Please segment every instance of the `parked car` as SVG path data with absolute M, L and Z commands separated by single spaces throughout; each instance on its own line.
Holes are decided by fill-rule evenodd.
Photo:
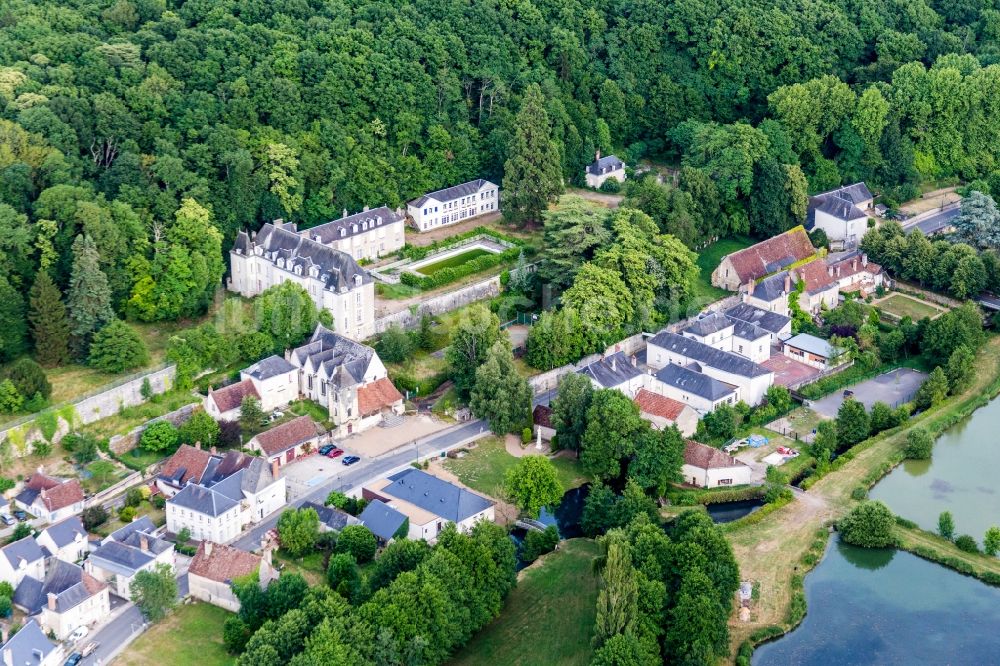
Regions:
M 84 624 L 78 627 L 68 636 L 67 641 L 71 643 L 74 643 L 84 638 L 89 633 L 89 629 Z
M 80 663 L 83 658 L 82 654 L 77 652 L 73 652 L 67 659 L 64 663 L 64 666 L 76 666 Z
M 17 520 L 22 522 L 27 520 L 27 513 L 21 510 L 17 510 L 13 512 L 13 514 Z
M 333 445 L 324 445 L 318 449 L 318 453 L 325 456 L 330 454 L 328 453 L 337 447 Z
M 360 460 L 360 457 L 351 455 L 353 456 L 347 456 L 342 459 L 342 463 L 344 466 L 348 466 L 352 465 L 356 463 Z
M 91 641 L 83 648 L 81 652 L 83 657 L 89 656 L 99 647 L 100 643 L 96 641 Z
M 332 447 L 329 451 L 323 454 L 330 458 L 336 458 L 344 454 L 344 450 L 336 447 Z
M 5 525 L 10 526 L 16 524 L 17 520 L 12 516 L 8 514 L 0 514 L 0 519 Z
M 849 389 L 845 389 L 843 392 L 843 398 L 845 399 L 854 397 L 854 391 Z

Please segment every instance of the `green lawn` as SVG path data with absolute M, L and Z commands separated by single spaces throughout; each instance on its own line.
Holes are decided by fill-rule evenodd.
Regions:
M 115 660 L 116 666 L 144 666 L 155 663 L 161 666 L 187 666 L 194 663 L 200 666 L 228 666 L 235 663 L 235 659 L 226 653 L 222 640 L 222 630 L 225 620 L 233 614 L 218 607 L 205 603 L 198 602 L 180 606 L 169 616 L 146 631 Z
M 300 558 L 296 559 L 279 549 L 275 554 L 276 564 L 284 571 L 300 574 L 312 586 L 325 584 L 326 576 L 324 564 L 326 554 L 318 551 L 312 552 Z
M 599 551 L 596 543 L 590 540 L 575 539 L 563 543 L 561 549 L 525 571 L 516 588 L 511 592 L 499 617 L 481 632 L 450 662 L 451 666 L 477 666 L 488 663 L 494 666 L 519 665 L 523 666 L 582 665 L 589 663 L 593 652 L 590 643 L 596 612 L 599 579 L 592 573 L 592 564 Z
M 881 311 L 898 319 L 908 316 L 915 322 L 927 317 L 933 318 L 945 310 L 905 294 L 896 293 L 891 295 L 876 305 Z
M 462 483 L 479 492 L 494 496 L 500 495 L 499 490 L 503 483 L 506 472 L 516 464 L 517 459 L 506 451 L 503 441 L 492 436 L 479 440 L 477 447 L 472 449 L 462 458 L 448 459 L 444 464 L 447 469 L 457 475 Z M 566 458 L 551 458 L 557 470 L 561 484 L 567 490 L 581 485 L 588 480 L 577 460 Z
M 80 430 L 91 433 L 99 439 L 105 439 L 117 434 L 123 434 L 153 418 L 169 413 L 185 405 L 198 402 L 198 398 L 188 391 L 176 389 L 157 396 L 151 401 L 139 405 L 123 408 L 116 413 L 92 423 L 82 426 Z
M 699 279 L 696 283 L 695 290 L 695 296 L 700 304 L 704 305 L 728 296 L 731 293 L 711 285 L 711 274 L 718 266 L 724 256 L 753 245 L 754 241 L 747 237 L 740 236 L 721 239 L 698 252 L 697 265 L 700 271 Z
M 456 267 L 483 256 L 494 253 L 482 248 L 474 248 L 469 250 L 421 267 L 415 270 L 423 275 L 430 276 L 445 268 Z
M 396 284 L 389 284 L 380 282 L 376 282 L 376 294 L 382 298 L 391 300 L 408 298 L 423 293 L 420 288 L 400 283 Z

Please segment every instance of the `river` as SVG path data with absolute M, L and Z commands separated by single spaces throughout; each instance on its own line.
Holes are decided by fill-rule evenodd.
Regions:
M 1000 400 L 997 398 L 945 432 L 935 443 L 931 461 L 906 461 L 883 479 L 870 491 L 870 497 L 885 502 L 894 513 L 915 522 L 924 529 L 936 532 L 939 513 L 949 511 L 953 514 L 956 534 L 970 534 L 981 544 L 985 532 L 991 525 L 1000 525 L 1000 487 L 997 483 L 996 471 L 1000 465 Z
M 869 550 L 842 544 L 834 536 L 824 560 L 804 580 L 809 613 L 797 629 L 776 641 L 758 647 L 751 662 L 756 666 L 783 665 L 916 664 L 996 664 L 1000 657 L 1000 590 L 905 552 L 888 549 Z

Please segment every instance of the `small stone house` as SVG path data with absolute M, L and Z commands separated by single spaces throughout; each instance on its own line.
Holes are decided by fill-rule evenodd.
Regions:
M 261 433 L 250 439 L 246 446 L 249 450 L 260 452 L 268 462 L 280 465 L 290 463 L 296 459 L 313 451 L 318 447 L 322 432 L 318 425 L 310 416 L 304 415 L 296 418 Z
M 587 165 L 585 172 L 585 181 L 587 186 L 593 188 L 598 189 L 608 180 L 613 178 L 620 183 L 624 183 L 627 177 L 624 163 L 621 159 L 614 155 L 602 157 L 599 150 L 595 156 L 595 161 Z
M 749 283 L 786 269 L 794 264 L 805 260 L 815 255 L 815 250 L 807 233 L 801 225 L 783 233 L 744 249 L 725 256 L 712 274 L 712 285 L 731 291 L 737 291 Z
M 707 488 L 726 486 L 745 485 L 751 482 L 752 469 L 747 465 L 726 454 L 718 449 L 689 440 L 685 444 L 685 448 L 683 456 L 682 475 L 686 484 Z
M 263 403 L 261 396 L 252 380 L 247 377 L 238 382 L 234 383 L 216 390 L 210 388 L 207 395 L 203 401 L 204 410 L 217 421 L 237 421 L 240 417 L 242 401 L 247 397 L 251 397 Z
M 190 564 L 188 575 L 190 593 L 192 597 L 234 612 L 238 612 L 241 604 L 233 591 L 233 581 L 249 576 L 257 576 L 262 587 L 266 588 L 276 575 L 271 565 L 271 550 L 265 546 L 262 557 L 234 547 L 203 540 Z
M 360 525 L 362 521 L 358 518 L 338 508 L 325 506 L 312 502 L 307 501 L 300 505 L 299 509 L 313 509 L 317 513 L 320 523 L 319 528 L 321 532 L 339 532 L 349 525 Z
M 60 479 L 46 475 L 40 470 L 32 475 L 15 498 L 15 502 L 24 510 L 45 522 L 52 523 L 82 512 L 84 505 L 84 492 L 77 479 Z
M 297 369 L 281 356 L 273 355 L 256 363 L 241 371 L 241 379 L 252 383 L 259 397 L 261 408 L 266 412 L 284 407 L 298 398 L 298 386 Z
M 675 425 L 683 436 L 691 436 L 695 432 L 699 418 L 698 412 L 691 406 L 682 402 L 653 392 L 642 388 L 633 400 L 640 409 L 641 416 L 650 422 L 658 431 Z
M 107 618 L 110 612 L 109 586 L 95 578 L 78 565 L 53 558 L 43 581 L 32 577 L 25 577 L 17 587 L 13 599 L 14 605 L 29 615 L 37 618 L 42 627 L 53 632 L 57 639 L 63 640 L 78 627 L 91 626 Z
M 88 535 L 79 517 L 74 515 L 60 521 L 49 526 L 39 534 L 36 540 L 39 546 L 47 550 L 51 556 L 67 562 L 73 563 L 80 562 L 88 551 Z

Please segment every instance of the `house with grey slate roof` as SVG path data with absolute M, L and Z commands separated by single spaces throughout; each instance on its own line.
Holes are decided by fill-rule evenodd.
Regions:
M 251 381 L 259 397 L 261 409 L 267 412 L 284 407 L 299 397 L 298 386 L 298 369 L 282 356 L 272 355 L 242 370 L 240 374 L 242 381 Z
M 348 215 L 345 208 L 342 218 L 330 221 L 305 229 L 300 232 L 314 241 L 348 254 L 358 261 L 363 259 L 374 260 L 400 250 L 405 245 L 405 218 L 401 210 L 394 211 L 384 206 L 369 210 L 366 206 L 362 212 Z
M 298 370 L 298 390 L 301 395 L 327 408 L 330 419 L 337 425 L 332 436 L 345 437 L 376 425 L 388 414 L 403 414 L 403 397 L 389 379 L 384 365 L 373 348 L 350 339 L 318 324 L 307 343 L 287 353 L 287 361 Z
M 101 543 L 90 555 L 84 565 L 85 570 L 97 579 L 108 583 L 116 594 L 124 598 L 130 598 L 130 585 L 135 575 L 141 571 L 151 570 L 160 564 L 165 564 L 173 570 L 175 566 L 174 544 L 156 536 L 156 529 L 149 518 L 144 516 L 121 528 L 104 539 Z
M 700 317 L 681 330 L 681 335 L 718 349 L 738 354 L 758 363 L 766 361 L 771 355 L 770 333 L 752 323 L 731 319 L 722 313 L 713 312 Z
M 669 363 L 656 372 L 647 390 L 688 405 L 703 414 L 711 411 L 723 404 L 732 405 L 739 401 L 739 387 L 722 382 L 710 376 L 673 363 Z
M 345 527 L 349 525 L 354 525 L 363 523 L 360 519 L 346 512 L 335 507 L 324 506 L 313 502 L 305 502 L 298 508 L 303 509 L 311 508 L 317 513 L 320 523 L 320 531 L 325 532 L 340 532 Z
M 609 179 L 614 178 L 620 183 L 624 183 L 626 179 L 625 164 L 621 159 L 614 155 L 602 157 L 599 150 L 595 157 L 595 161 L 587 165 L 585 172 L 585 180 L 588 187 L 599 188 Z
M 810 197 L 807 211 L 806 228 L 810 231 L 818 228 L 824 230 L 833 249 L 844 249 L 858 246 L 868 229 L 868 217 L 874 215 L 873 204 L 874 197 L 863 181 Z
M 645 375 L 641 369 L 637 367 L 637 358 L 629 357 L 620 351 L 608 355 L 580 369 L 578 373 L 589 378 L 596 389 L 617 389 L 631 398 L 645 385 Z
M 0 662 L 5 666 L 57 666 L 62 663 L 65 654 L 61 645 L 51 642 L 34 619 L 29 619 L 23 626 L 0 647 Z
M 78 627 L 90 626 L 107 617 L 110 612 L 109 586 L 93 577 L 78 565 L 53 558 L 48 572 L 42 580 L 27 575 L 15 589 L 13 603 L 27 614 L 37 619 L 42 628 L 53 633 L 59 640 L 63 640 Z
M 772 345 L 777 345 L 783 340 L 791 336 L 791 318 L 776 311 L 770 311 L 756 306 L 749 302 L 745 302 L 730 308 L 725 311 L 726 316 L 732 320 L 750 323 L 770 333 Z
M 448 523 L 454 523 L 460 531 L 466 531 L 482 520 L 494 521 L 494 502 L 480 495 L 420 470 L 411 468 L 371 483 L 362 488 L 362 497 L 370 501 L 378 500 L 407 517 L 409 522 L 408 537 L 415 540 L 422 539 L 433 542 Z
M 40 579 L 45 576 L 45 561 L 47 554 L 39 545 L 33 536 L 28 536 L 0 548 L 0 580 L 8 583 L 16 588 L 23 579 L 28 576 Z
M 407 524 L 408 516 L 379 499 L 372 499 L 359 516 L 361 523 L 375 535 L 381 544 L 385 545 L 395 538 Z
M 647 342 L 647 364 L 656 371 L 672 363 L 706 375 L 724 383 L 737 387 L 739 399 L 752 406 L 759 404 L 763 399 L 768 387 L 772 386 L 774 379 L 774 373 L 747 357 L 728 351 L 721 350 L 688 337 L 667 331 L 661 331 Z
M 74 515 L 59 522 L 50 525 L 37 536 L 37 542 L 42 548 L 48 551 L 51 556 L 67 562 L 80 562 L 88 551 L 88 535 L 79 517 Z
M 331 314 L 337 330 L 354 339 L 366 339 L 374 334 L 374 316 L 375 298 L 373 278 L 357 262 L 351 255 L 319 242 L 297 232 L 295 226 L 279 221 L 265 224 L 258 232 L 250 233 L 239 231 L 230 253 L 231 276 L 227 285 L 228 289 L 249 298 L 258 295 L 270 287 L 291 281 L 305 289 L 319 310 L 325 309 Z
M 499 186 L 484 179 L 477 179 L 462 184 L 435 191 L 408 202 L 407 213 L 413 222 L 413 226 L 419 231 L 426 231 L 499 211 L 500 203 Z

